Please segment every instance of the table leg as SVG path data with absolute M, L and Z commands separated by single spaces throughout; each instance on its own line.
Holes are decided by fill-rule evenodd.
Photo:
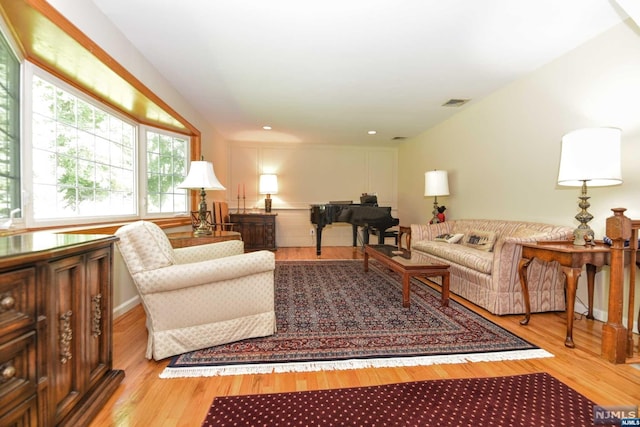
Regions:
M 403 293 L 403 307 L 410 307 L 410 282 L 411 276 L 407 273 L 403 273 L 402 275 Z
M 566 277 L 567 301 L 567 329 L 565 342 L 565 346 L 571 348 L 575 347 L 572 336 L 574 315 L 575 299 L 578 279 L 581 273 L 581 268 L 577 268 L 561 267 Z
M 449 306 L 449 293 L 450 275 L 448 271 L 442 275 L 441 300 L 442 304 L 442 306 Z
M 369 255 L 365 247 L 364 258 L 364 271 L 367 272 L 368 272 L 368 267 Z
M 520 322 L 521 325 L 527 325 L 530 319 L 531 312 L 530 303 L 530 298 L 528 289 L 528 285 L 526 276 L 527 268 L 532 260 L 530 259 L 521 259 L 519 262 L 518 270 L 522 291 L 525 309 L 525 317 Z
M 588 293 L 588 310 L 587 319 L 594 320 L 593 311 L 594 289 L 595 276 L 597 269 L 595 265 L 590 264 L 586 264 L 587 279 Z

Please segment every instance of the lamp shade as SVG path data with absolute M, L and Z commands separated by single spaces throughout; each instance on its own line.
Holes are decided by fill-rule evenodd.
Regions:
M 259 194 L 278 194 L 278 186 L 277 175 L 273 174 L 261 174 L 259 181 Z
M 186 179 L 177 188 L 197 189 L 224 190 L 226 189 L 219 181 L 215 175 L 212 163 L 205 161 L 192 161 L 190 165 L 190 169 Z
M 558 179 L 558 184 L 564 186 L 582 186 L 584 181 L 588 181 L 588 186 L 608 186 L 622 183 L 621 170 L 621 129 L 604 127 L 602 128 L 588 128 L 572 131 L 563 136 L 562 140 L 561 155 Z
M 447 171 L 437 170 L 425 172 L 425 196 L 444 196 L 449 195 L 448 179 L 448 175 Z

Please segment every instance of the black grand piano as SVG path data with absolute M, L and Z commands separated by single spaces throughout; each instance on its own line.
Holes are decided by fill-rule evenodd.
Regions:
M 361 199 L 362 204 L 355 204 L 348 202 L 331 202 L 327 204 L 317 204 L 311 205 L 310 213 L 311 217 L 311 222 L 316 225 L 316 250 L 317 256 L 321 256 L 321 248 L 322 230 L 327 224 L 331 224 L 335 222 L 340 222 L 351 223 L 353 230 L 353 246 L 357 247 L 358 227 L 364 228 L 363 239 L 363 243 L 367 245 L 369 236 L 369 228 L 377 231 L 379 244 L 384 244 L 385 233 L 388 228 L 395 226 L 399 224 L 399 219 L 391 217 L 391 207 L 381 207 L 377 206 L 377 200 L 373 198 L 363 196 Z

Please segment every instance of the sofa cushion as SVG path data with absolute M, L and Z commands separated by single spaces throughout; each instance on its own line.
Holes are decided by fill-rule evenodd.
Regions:
M 492 250 L 496 239 L 496 233 L 492 231 L 473 230 L 466 234 L 462 243 L 465 246 L 475 249 L 488 252 Z
M 464 234 L 460 233 L 454 234 L 446 233 L 444 234 L 439 235 L 433 240 L 437 241 L 455 244 L 456 243 L 457 243 L 463 238 Z
M 453 264 L 458 264 L 486 274 L 490 274 L 492 269 L 494 253 L 490 252 L 484 251 L 458 244 L 451 245 L 445 242 L 439 242 L 426 240 L 416 242 L 412 242 L 412 249 L 436 256 L 445 260 Z

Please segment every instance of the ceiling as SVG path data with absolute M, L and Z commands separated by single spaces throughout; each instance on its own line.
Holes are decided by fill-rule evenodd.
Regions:
M 232 141 L 287 142 L 380 146 L 398 144 L 398 137 L 412 137 L 435 125 L 500 88 L 522 77 L 627 18 L 613 0 L 482 0 L 120 0 L 92 0 L 168 81 L 227 139 Z M 442 107 L 451 98 L 472 100 L 460 107 Z

